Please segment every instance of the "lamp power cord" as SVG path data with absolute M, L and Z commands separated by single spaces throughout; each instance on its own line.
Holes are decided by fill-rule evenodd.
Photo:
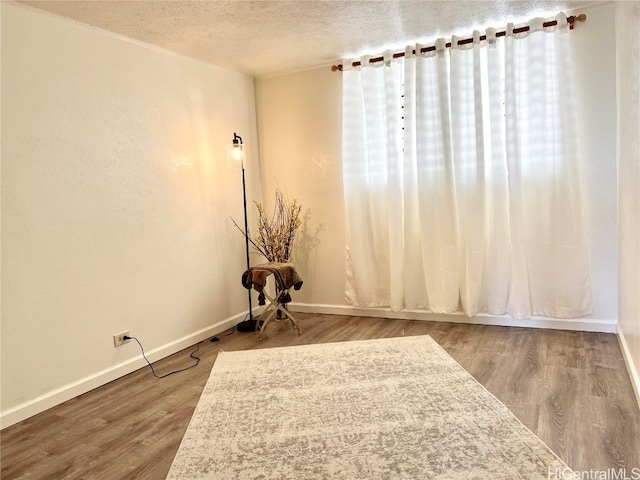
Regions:
M 151 370 L 154 377 L 161 379 L 177 373 L 183 372 L 192 368 L 196 367 L 200 361 L 200 357 L 196 356 L 196 354 L 199 350 L 201 341 L 197 344 L 195 349 L 190 353 L 190 357 L 195 360 L 195 363 L 187 367 L 167 373 L 162 375 L 158 375 L 155 370 L 152 364 L 149 360 L 146 355 L 143 347 L 140 341 L 136 337 L 130 336 L 124 336 L 123 339 L 126 340 L 135 340 L 138 344 L 141 350 L 142 355 L 146 361 Z

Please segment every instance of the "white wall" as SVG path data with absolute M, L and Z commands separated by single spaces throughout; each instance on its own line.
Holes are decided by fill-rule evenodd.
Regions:
M 615 42 L 614 4 L 581 9 L 578 13 L 587 13 L 587 22 L 577 24 L 572 33 L 574 54 L 572 59 L 576 72 L 576 95 L 579 111 L 580 151 L 583 158 L 583 175 L 587 205 L 587 221 L 590 268 L 594 306 L 592 318 L 616 321 L 618 317 L 617 302 L 618 251 L 617 234 L 617 194 L 616 137 L 616 66 L 612 48 Z
M 296 74 L 256 81 L 256 105 L 258 116 L 262 180 L 265 203 L 270 212 L 273 205 L 273 193 L 277 186 L 292 199 L 296 198 L 302 203 L 303 224 L 297 236 L 294 251 L 294 261 L 305 282 L 303 288 L 292 295 L 294 301 L 311 304 L 344 304 L 345 258 L 345 226 L 341 156 L 342 90 L 340 75 L 332 73 L 328 67 Z
M 620 265 L 619 288 L 619 338 L 631 376 L 637 398 L 640 405 L 640 2 L 617 2 L 616 7 L 616 40 L 618 79 L 618 130 L 619 194 L 619 257 Z
M 248 171 L 251 197 L 260 198 L 258 163 L 253 78 L 159 50 L 24 7 L 2 3 L 2 399 L 3 427 L 144 365 L 135 342 L 114 349 L 111 335 L 127 329 L 140 339 L 153 358 L 169 354 L 230 326 L 246 308 L 246 291 L 239 285 L 244 263 L 244 242 L 228 218 L 242 219 L 241 171 L 227 169 L 226 148 L 235 131 L 243 137 L 254 162 Z
M 267 202 L 276 184 L 298 199 L 310 213 L 304 246 L 294 252 L 299 269 L 306 282 L 302 290 L 294 295 L 295 308 L 301 310 L 383 315 L 392 315 L 387 311 L 368 311 L 350 308 L 344 298 L 345 266 L 345 238 L 341 162 L 341 78 L 339 73 L 332 73 L 328 66 L 315 70 L 256 81 L 256 89 L 263 186 Z M 531 326 L 557 326 L 614 331 L 617 315 L 616 150 L 615 59 L 611 51 L 614 38 L 614 16 L 612 4 L 583 10 L 588 14 L 588 21 L 578 25 L 574 31 L 575 54 L 573 58 L 577 73 L 576 91 L 581 109 L 581 140 L 588 207 L 588 236 L 595 311 L 592 316 L 579 322 L 524 321 Z M 515 321 L 481 318 L 482 322 L 515 324 Z M 404 312 L 403 317 L 432 318 L 421 314 Z M 437 316 L 444 320 L 466 320 L 450 316 Z

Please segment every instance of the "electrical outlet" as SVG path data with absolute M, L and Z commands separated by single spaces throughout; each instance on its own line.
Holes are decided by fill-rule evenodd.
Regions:
M 113 335 L 113 339 L 114 347 L 117 347 L 122 345 L 130 341 L 129 339 L 124 339 L 125 336 L 129 336 L 129 331 L 127 330 Z

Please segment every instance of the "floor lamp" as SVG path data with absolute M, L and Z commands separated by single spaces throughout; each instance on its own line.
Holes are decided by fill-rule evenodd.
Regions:
M 245 177 L 245 170 L 244 165 L 245 157 L 244 146 L 241 137 L 234 132 L 233 143 L 229 145 L 227 150 L 228 156 L 229 167 L 243 170 L 242 171 L 243 205 L 244 209 L 244 226 L 246 257 L 246 263 L 247 271 L 250 267 L 249 246 L 249 232 L 248 227 L 247 204 Z M 254 320 L 252 310 L 252 304 L 251 289 L 248 289 L 249 318 L 239 323 L 237 326 L 238 331 L 247 332 L 252 332 L 256 330 L 256 320 Z

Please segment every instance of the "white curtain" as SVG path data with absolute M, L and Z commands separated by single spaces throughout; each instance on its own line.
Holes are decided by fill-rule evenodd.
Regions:
M 360 58 L 362 67 L 350 68 L 353 59 L 345 63 L 343 75 L 343 170 L 347 223 L 347 300 L 354 305 L 366 307 L 390 306 L 392 310 L 419 309 L 440 313 L 463 312 L 470 316 L 481 312 L 525 318 L 535 315 L 563 318 L 585 316 L 592 310 L 580 168 L 573 106 L 568 27 L 565 14 L 559 14 L 557 27 L 543 29 L 541 18 L 529 22 L 530 32 L 513 34 L 514 26 L 509 24 L 506 36 L 498 38 L 494 29 L 486 31 L 486 42 L 474 31 L 474 42 L 459 47 L 454 36 L 451 49 L 440 38 L 432 51 L 421 53 L 423 45 L 407 46 L 404 58 L 396 59 L 387 51 L 384 62 L 369 63 L 369 57 Z

